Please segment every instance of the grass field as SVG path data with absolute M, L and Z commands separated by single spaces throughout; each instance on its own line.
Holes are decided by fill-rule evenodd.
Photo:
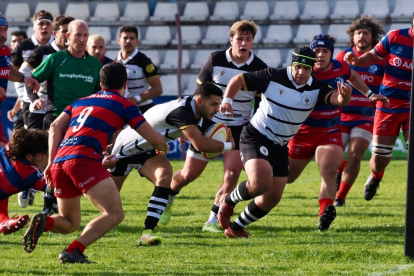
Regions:
M 215 161 L 210 163 L 202 176 L 179 194 L 176 199 L 171 222 L 159 230 L 164 240 L 161 246 L 145 248 L 137 246 L 146 213 L 146 205 L 154 187 L 135 172 L 130 176 L 121 193 L 126 214 L 125 220 L 117 227 L 86 250 L 85 254 L 98 264 L 89 265 L 71 264 L 60 264 L 57 259 L 59 253 L 80 234 L 80 230 L 69 235 L 46 233 L 41 237 L 35 251 L 30 254 L 25 253 L 21 244 L 24 231 L 0 237 L 0 256 L 3 261 L 0 270 L 1 275 L 414 275 L 414 263 L 404 258 L 404 223 L 406 180 L 406 161 L 392 161 L 386 172 L 377 196 L 370 202 L 364 201 L 362 193 L 364 183 L 369 174 L 368 162 L 364 160 L 360 175 L 350 192 L 344 208 L 337 208 L 338 216 L 327 232 L 317 232 L 318 196 L 320 177 L 316 166 L 313 161 L 296 183 L 287 186 L 281 203 L 264 218 L 245 229 L 252 234 L 252 238 L 235 240 L 226 238 L 223 234 L 202 233 L 201 228 L 208 216 L 218 186 L 222 177 L 222 162 Z M 34 205 L 26 209 L 18 208 L 16 195 L 10 198 L 10 213 L 26 213 L 31 216 L 42 208 L 42 197 L 38 193 Z M 94 206 L 82 198 L 83 217 L 81 228 L 98 213 Z M 237 215 L 243 210 L 248 202 L 242 202 L 234 209 Z M 182 167 L 182 161 L 173 161 L 174 171 Z M 243 172 L 241 179 L 247 178 Z

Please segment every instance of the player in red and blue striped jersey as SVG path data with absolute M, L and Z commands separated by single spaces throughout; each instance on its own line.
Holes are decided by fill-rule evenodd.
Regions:
M 374 197 L 381 181 L 385 170 L 392 158 L 392 151 L 401 129 L 408 148 L 409 124 L 409 119 L 412 69 L 414 31 L 412 25 L 411 28 L 392 30 L 370 51 L 359 57 L 354 52 L 347 53 L 344 58 L 348 63 L 356 66 L 363 67 L 371 65 L 378 62 L 383 59 L 387 61 L 384 77 L 379 92 L 389 98 L 389 106 L 386 106 L 382 103 L 377 103 L 377 108 L 374 120 L 374 135 L 372 143 L 372 155 L 370 161 L 371 174 L 365 184 L 364 191 L 364 198 L 369 201 Z
M 119 63 L 110 63 L 101 68 L 100 75 L 102 91 L 76 101 L 66 108 L 52 124 L 49 133 L 49 164 L 45 170 L 45 176 L 49 186 L 55 184 L 55 195 L 58 199 L 59 215 L 47 216 L 45 211 L 34 216 L 29 227 L 24 236 L 24 247 L 27 252 L 33 251 L 39 238 L 43 232 L 48 231 L 65 234 L 72 233 L 79 228 L 81 219 L 80 198 L 83 194 L 100 209 L 101 214 L 87 225 L 80 236 L 74 241 L 59 256 L 60 262 L 69 263 L 86 263 L 91 262 L 83 255 L 84 249 L 120 223 L 125 218 L 118 190 L 110 174 L 101 163 L 103 156 L 102 152 L 106 150 L 108 144 L 112 139 L 113 134 L 128 124 L 149 142 L 164 156 L 168 151 L 168 146 L 162 135 L 155 131 L 145 120 L 138 108 L 124 97 L 127 80 L 127 74 L 125 66 Z M 65 132 L 67 132 L 63 140 L 61 136 Z
M 343 150 L 341 133 L 339 129 L 341 109 L 337 107 L 328 106 L 324 104 L 317 105 L 302 125 L 293 139 L 289 141 L 289 165 L 290 169 L 288 183 L 292 183 L 301 173 L 314 156 L 317 162 L 322 178 L 321 188 L 319 194 L 319 230 L 323 231 L 328 229 L 330 224 L 336 218 L 336 211 L 333 205 L 336 193 L 336 172 L 342 162 Z M 346 63 L 332 60 L 333 56 L 335 39 L 329 35 L 319 34 L 313 38 L 310 47 L 316 54 L 316 61 L 313 68 L 314 72 L 314 77 L 327 83 L 335 89 L 339 86 L 348 86 L 344 83 L 348 81 L 358 90 L 367 95 L 369 89 L 358 74 L 353 70 Z M 385 100 L 384 96 L 374 95 L 371 100 Z
M 8 213 L 8 199 L 11 195 L 16 194 L 21 191 L 33 188 L 37 190 L 45 191 L 47 186 L 42 172 L 46 166 L 47 162 L 48 140 L 48 136 L 47 132 L 40 130 L 29 130 L 23 128 L 13 131 L 10 142 L 0 149 L 0 233 L 9 234 L 22 229 L 27 223 L 30 218 L 26 215 L 9 218 Z
M 357 90 L 353 87 L 350 105 L 342 107 L 341 122 L 342 141 L 344 148 L 348 145 L 348 151 L 347 160 L 344 159 L 342 164 L 338 170 L 336 181 L 339 189 L 335 199 L 335 206 L 345 206 L 345 200 L 348 193 L 359 174 L 361 161 L 373 137 L 373 126 L 375 111 L 375 103 Z M 352 46 L 337 54 L 336 60 L 342 61 L 347 52 L 354 52 L 358 57 L 369 51 L 380 41 L 381 37 L 385 32 L 380 22 L 375 22 L 372 16 L 365 15 L 352 22 L 347 31 Z M 386 64 L 386 60 L 384 59 L 379 62 L 370 66 L 365 67 L 349 66 L 358 73 L 373 93 L 379 94 L 379 90 L 383 77 Z

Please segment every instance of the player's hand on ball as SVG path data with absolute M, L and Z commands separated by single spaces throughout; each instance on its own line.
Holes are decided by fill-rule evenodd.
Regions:
M 165 150 L 160 150 L 156 149 L 156 154 L 160 156 L 166 156 L 168 153 L 170 148 L 168 144 L 167 145 L 167 149 Z

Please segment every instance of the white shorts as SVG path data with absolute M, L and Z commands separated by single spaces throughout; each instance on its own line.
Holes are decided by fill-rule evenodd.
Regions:
M 351 130 L 350 134 L 346 133 L 342 133 L 342 140 L 344 148 L 348 145 L 351 138 L 359 137 L 365 139 L 370 142 L 372 141 L 373 135 L 372 133 L 364 129 L 357 127 L 353 127 Z
M 195 152 L 189 149 L 187 151 L 187 156 L 190 157 L 204 161 L 209 162 L 210 160 L 204 157 L 201 153 Z

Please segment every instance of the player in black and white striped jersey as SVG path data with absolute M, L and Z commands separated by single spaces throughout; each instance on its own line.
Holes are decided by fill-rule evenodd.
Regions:
M 254 40 L 257 30 L 255 23 L 247 20 L 243 20 L 234 23 L 230 29 L 230 38 L 231 48 L 225 50 L 214 52 L 210 55 L 201 70 L 197 79 L 198 85 L 207 81 L 212 82 L 224 91 L 231 78 L 241 73 L 260 70 L 267 68 L 267 65 L 259 58 L 253 54 L 252 49 Z M 218 204 L 222 195 L 231 191 L 236 187 L 240 173 L 243 168 L 240 158 L 239 145 L 240 134 L 244 125 L 250 121 L 252 108 L 252 102 L 256 94 L 256 90 L 240 90 L 233 102 L 235 113 L 234 117 L 226 117 L 220 114 L 216 114 L 213 118 L 213 122 L 222 122 L 230 128 L 236 144 L 235 150 L 223 153 L 224 173 L 223 181 L 216 195 L 215 201 L 211 210 L 210 216 L 204 226 L 203 231 L 223 233 L 217 226 L 217 220 Z M 169 204 L 160 223 L 168 223 L 172 204 L 176 194 L 184 187 L 196 179 L 204 170 L 209 161 L 190 146 L 183 169 L 174 174 L 173 180 L 171 184 L 171 190 Z
M 232 78 L 226 90 L 220 112 L 224 114 L 234 114 L 231 102 L 242 86 L 245 90 L 254 89 L 262 93 L 262 100 L 258 110 L 248 125 L 244 127 L 240 140 L 240 146 L 241 156 L 248 179 L 247 181 L 242 181 L 233 191 L 222 198 L 218 215 L 219 222 L 225 229 L 225 235 L 231 238 L 247 238 L 250 234 L 244 231 L 245 227 L 263 217 L 273 209 L 280 202 L 289 172 L 289 164 L 287 143 L 297 132 L 316 104 L 336 105 L 341 106 L 348 104 L 352 90 L 350 86 L 345 87 L 339 86 L 339 91 L 334 90 L 330 85 L 311 77 L 312 68 L 316 60 L 316 55 L 309 47 L 295 48 L 292 57 L 292 66 L 281 69 L 268 68 L 260 71 L 242 74 Z M 230 222 L 234 207 L 238 202 L 253 199 L 234 222 Z
M 127 69 L 128 79 L 128 83 L 127 92 L 125 96 L 126 98 L 138 106 L 142 113 L 144 113 L 150 108 L 154 106 L 152 99 L 162 94 L 162 87 L 158 72 L 158 69 L 146 55 L 137 48 L 139 42 L 138 37 L 138 31 L 137 27 L 129 25 L 120 27 L 119 34 L 118 43 L 121 47 L 119 54 L 115 60 L 125 65 Z

